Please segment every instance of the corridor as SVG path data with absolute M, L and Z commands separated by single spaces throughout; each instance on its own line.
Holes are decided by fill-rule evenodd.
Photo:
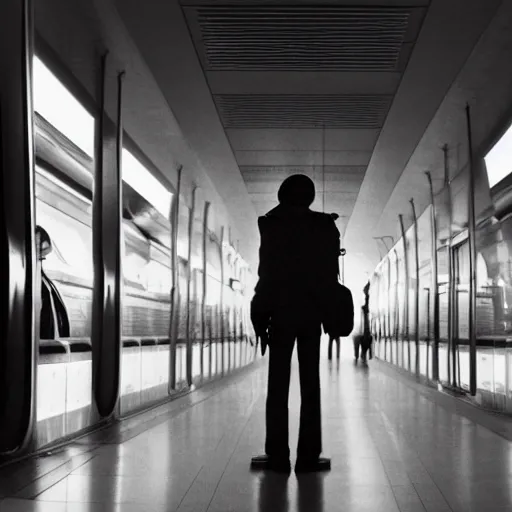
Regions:
M 377 512 L 449 512 L 506 511 L 512 508 L 512 450 L 510 421 L 495 415 L 490 415 L 456 399 L 421 386 L 374 360 L 367 367 L 355 366 L 350 357 L 350 345 L 345 341 L 340 362 L 322 361 L 324 453 L 332 458 L 331 473 L 296 477 L 250 472 L 249 465 L 251 455 L 261 452 L 264 440 L 264 414 L 267 358 L 221 382 L 214 383 L 158 408 L 127 420 L 117 426 L 78 440 L 73 446 L 0 473 L 3 499 L 0 503 L 0 512 L 172 512 L 316 511 Z M 296 446 L 300 397 L 296 365 L 292 377 L 290 404 L 291 447 Z M 502 432 L 502 437 L 489 429 Z

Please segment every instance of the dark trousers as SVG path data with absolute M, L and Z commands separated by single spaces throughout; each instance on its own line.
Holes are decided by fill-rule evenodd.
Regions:
M 361 354 L 363 358 L 365 358 L 369 350 L 371 359 L 372 355 L 371 346 L 371 341 L 372 341 L 371 337 L 358 334 L 353 337 L 354 351 L 354 355 L 357 360 L 359 358 L 360 348 L 361 350 Z
M 288 459 L 290 455 L 289 443 L 288 414 L 288 403 L 292 352 L 297 338 L 301 395 L 300 425 L 297 458 L 304 460 L 316 460 L 322 451 L 321 432 L 321 411 L 319 366 L 320 344 L 320 335 L 296 336 L 292 333 L 275 333 L 270 344 L 270 357 L 268 381 L 268 392 L 266 406 L 266 437 L 265 450 L 267 455 L 273 458 Z

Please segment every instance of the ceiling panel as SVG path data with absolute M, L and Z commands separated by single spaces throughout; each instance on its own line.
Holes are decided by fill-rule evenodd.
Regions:
M 388 95 L 282 95 L 271 94 L 261 95 L 228 94 L 214 96 L 224 128 L 359 128 L 378 128 L 382 127 L 386 114 L 389 109 L 392 97 Z
M 298 150 L 336 150 L 340 151 L 347 150 L 361 150 L 372 151 L 379 133 L 379 129 L 351 129 L 325 130 L 309 129 L 254 129 L 242 130 L 228 129 L 226 131 L 233 150 L 254 150 L 259 151 L 268 150 L 272 151 L 277 150 L 293 151 Z
M 363 166 L 368 164 L 371 156 L 371 151 L 265 151 L 236 151 L 235 154 L 239 166 L 245 166 L 249 165 L 258 166 L 318 166 L 324 165 L 328 166 L 333 165 Z
M 335 212 L 343 217 L 337 223 L 343 231 L 354 207 L 366 171 L 423 22 L 429 0 L 272 0 L 181 0 L 185 17 L 222 123 L 257 214 L 260 215 L 277 205 L 277 189 L 287 176 L 297 173 L 306 174 L 314 180 L 318 194 L 312 209 Z
M 400 72 L 336 71 L 322 71 L 320 77 L 317 71 L 306 71 L 302 72 L 286 71 L 210 71 L 206 73 L 210 88 L 213 94 L 394 94 L 399 84 L 401 76 Z
M 408 32 L 411 9 L 406 7 L 357 7 L 318 5 L 314 6 L 238 5 L 213 5 L 186 8 L 190 24 L 195 27 L 195 38 L 201 39 L 200 54 L 205 70 L 330 70 L 367 70 L 390 71 L 397 70 L 401 60 L 401 52 L 411 50 L 404 45 Z
M 240 169 L 244 176 L 244 180 L 268 179 L 273 176 L 277 179 L 283 179 L 292 174 L 300 173 L 309 175 L 312 173 L 325 171 L 326 175 L 331 174 L 342 174 L 345 178 L 354 179 L 363 179 L 366 168 L 365 166 L 240 166 Z

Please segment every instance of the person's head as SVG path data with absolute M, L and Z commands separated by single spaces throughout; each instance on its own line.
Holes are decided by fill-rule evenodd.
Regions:
M 315 198 L 315 187 L 313 181 L 307 176 L 300 174 L 295 174 L 285 179 L 281 185 L 278 192 L 278 199 L 280 203 L 287 206 L 308 207 L 312 204 Z

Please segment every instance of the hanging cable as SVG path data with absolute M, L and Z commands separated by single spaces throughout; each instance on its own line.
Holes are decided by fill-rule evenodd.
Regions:
M 325 126 L 323 123 L 322 128 L 322 205 L 323 213 L 325 213 Z

